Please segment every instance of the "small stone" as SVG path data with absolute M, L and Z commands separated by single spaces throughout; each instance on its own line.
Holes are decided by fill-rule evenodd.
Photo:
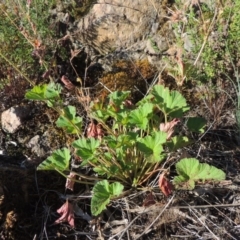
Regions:
M 39 157 L 45 157 L 47 155 L 47 151 L 45 151 L 50 149 L 45 149 L 46 147 L 42 145 L 43 137 L 38 135 L 37 135 L 30 139 L 30 140 L 26 145 L 27 147 L 31 149 L 31 151 Z
M 28 107 L 20 106 L 15 106 L 5 111 L 1 114 L 1 125 L 3 130 L 8 133 L 15 133 L 19 127 L 20 127 L 24 120 L 28 117 L 30 113 L 30 109 Z

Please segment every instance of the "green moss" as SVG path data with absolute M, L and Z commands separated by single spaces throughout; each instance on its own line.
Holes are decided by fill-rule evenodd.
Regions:
M 133 62 L 125 60 L 121 60 L 116 62 L 113 67 L 113 71 L 102 75 L 104 76 L 100 79 L 101 85 L 98 89 L 98 93 L 101 92 L 101 97 L 105 98 L 109 94 L 109 90 L 113 92 L 117 90 L 121 91 L 125 91 L 130 90 L 132 93 L 133 98 L 139 98 L 141 93 L 145 93 L 147 89 L 149 84 L 153 78 L 156 71 L 156 69 L 146 60 L 140 60 Z
M 0 64 L 2 68 L 0 70 L 6 75 L 4 69 L 10 62 L 23 73 L 29 76 L 41 71 L 43 67 L 43 61 L 46 68 L 53 54 L 53 50 L 56 46 L 57 39 L 54 40 L 55 35 L 51 26 L 51 21 L 49 17 L 49 11 L 55 2 L 55 0 L 46 1 L 38 0 L 31 1 L 30 6 L 27 6 L 25 1 L 8 0 L 5 4 L 0 4 L 0 51 L 5 59 L 0 57 Z M 41 47 L 36 54 L 34 53 L 39 46 L 40 41 L 41 43 Z M 40 60 L 38 56 L 41 56 L 41 64 L 37 64 Z M 8 63 L 6 63 L 6 59 L 9 59 Z
M 234 57 L 238 58 L 239 57 L 240 47 L 240 16 L 239 12 L 240 6 L 240 0 L 235 0 L 234 3 L 233 7 L 230 9 L 229 14 L 231 16 L 229 29 L 228 46 L 233 56 L 236 54 L 238 55 Z

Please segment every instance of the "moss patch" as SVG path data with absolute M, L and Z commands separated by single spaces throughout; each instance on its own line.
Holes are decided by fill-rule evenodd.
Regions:
M 113 66 L 113 71 L 103 74 L 100 80 L 100 84 L 97 90 L 98 94 L 100 91 L 100 95 L 97 96 L 105 98 L 109 93 L 109 91 L 114 91 L 118 90 L 121 91 L 125 91 L 129 90 L 132 92 L 132 96 L 136 101 L 143 96 L 149 86 L 155 75 L 156 69 L 149 63 L 147 59 L 142 60 L 138 60 L 133 62 L 132 61 L 122 60 L 117 61 Z

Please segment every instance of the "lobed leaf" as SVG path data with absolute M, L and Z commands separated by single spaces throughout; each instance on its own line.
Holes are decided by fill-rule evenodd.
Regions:
M 163 150 L 163 146 L 162 146 L 166 141 L 167 137 L 167 133 L 159 131 L 160 132 L 156 132 L 151 136 L 147 136 L 138 140 L 137 142 L 137 146 L 139 150 L 143 152 L 150 160 L 151 161 L 155 162 L 157 161 L 161 161 L 163 157 L 161 154 Z
M 48 84 L 38 85 L 35 86 L 25 94 L 25 97 L 30 100 L 39 100 L 44 101 L 56 98 L 59 98 L 59 96 L 61 92 L 61 86 L 58 84 L 56 84 L 52 82 Z
M 69 165 L 70 157 L 70 152 L 67 148 L 63 148 L 54 151 L 51 156 L 50 156 L 37 167 L 37 170 L 57 170 L 62 171 L 69 170 Z
M 149 103 L 144 103 L 144 104 L 140 106 L 136 109 L 130 112 L 129 117 L 129 122 L 134 125 L 135 125 L 141 129 L 144 130 L 146 130 L 148 122 L 148 117 L 150 113 L 152 113 L 153 108 L 153 104 Z
M 171 116 L 172 117 L 182 117 L 183 113 L 189 110 L 189 108 L 187 105 L 186 100 L 178 91 L 174 91 L 170 92 L 169 89 L 161 85 L 155 85 L 153 89 L 152 94 L 154 98 L 153 103 L 157 104 L 162 111 L 167 115 Z
M 100 122 L 104 122 L 105 124 L 105 122 L 109 117 L 110 116 L 107 110 L 103 109 L 99 109 L 97 110 L 93 110 L 90 114 L 90 116 L 94 119 L 98 120 Z
M 65 129 L 67 133 L 74 134 L 76 134 L 80 132 L 81 131 L 82 123 L 82 118 L 78 117 L 76 117 L 76 108 L 73 106 L 68 106 L 63 109 L 63 115 L 60 116 L 56 122 L 56 125 Z
M 117 137 L 117 143 L 116 147 L 129 147 L 135 144 L 138 134 L 134 132 L 127 132 L 126 134 L 122 134 Z
M 111 197 L 117 196 L 121 194 L 124 188 L 123 185 L 117 182 L 110 184 L 109 183 L 107 180 L 105 180 L 97 182 L 93 189 L 93 196 L 91 200 L 91 211 L 94 216 L 98 215 L 99 214 L 105 209 L 106 209 L 107 204 L 110 202 Z
M 61 92 L 62 88 L 60 84 L 57 84 L 53 82 L 50 82 L 47 86 L 46 90 L 44 94 L 46 99 L 49 99 L 58 98 Z
M 117 139 L 115 136 L 111 135 L 106 135 L 108 136 L 104 136 L 103 139 L 104 144 L 108 145 L 111 149 L 115 149 L 117 145 L 118 144 Z
M 165 144 L 169 147 L 170 151 L 175 151 L 180 148 L 188 146 L 191 142 L 187 137 L 183 136 L 175 136 L 171 138 L 170 141 L 169 141 Z
M 111 102 L 113 103 L 118 107 L 120 107 L 129 96 L 130 95 L 130 91 L 116 91 L 114 92 L 110 94 L 109 94 L 108 98 L 109 96 L 110 104 Z
M 187 126 L 190 131 L 195 132 L 202 133 L 204 132 L 204 128 L 206 125 L 206 120 L 204 118 L 198 117 L 191 117 L 193 118 L 189 118 L 187 122 Z
M 29 89 L 25 95 L 26 98 L 30 100 L 43 100 L 41 101 L 45 100 L 45 94 L 44 94 L 47 88 L 47 84 L 42 84 L 44 85 L 38 85 L 34 86 L 30 91 Z
M 118 182 L 115 182 L 109 185 L 109 191 L 112 197 L 113 196 L 119 196 L 122 192 L 124 188 L 124 186 Z
M 221 170 L 215 167 L 205 163 L 199 163 L 198 159 L 192 158 L 186 158 L 179 161 L 176 165 L 176 170 L 179 175 L 180 176 L 175 177 L 174 180 L 174 184 L 177 186 L 188 183 L 189 187 L 188 189 L 193 189 L 195 185 L 191 182 L 202 180 L 216 180 L 218 181 L 223 180 L 226 178 L 226 174 Z
M 82 138 L 73 142 L 73 147 L 76 148 L 77 152 L 76 150 L 77 155 L 81 157 L 84 160 L 90 160 L 94 158 L 97 150 L 100 145 L 100 141 L 94 138 L 90 138 L 86 139 L 87 138 Z

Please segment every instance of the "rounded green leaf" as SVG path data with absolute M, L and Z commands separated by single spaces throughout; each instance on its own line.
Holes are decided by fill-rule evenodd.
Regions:
M 215 180 L 220 181 L 225 179 L 226 178 L 226 174 L 221 170 L 215 167 L 205 163 L 199 163 L 198 159 L 192 158 L 186 158 L 179 161 L 176 165 L 176 170 L 179 175 L 180 176 L 175 177 L 173 181 L 177 188 L 180 186 L 186 189 L 190 189 L 194 188 L 194 182 L 196 181 L 203 180 L 201 181 L 208 180 Z
M 180 160 L 176 165 L 176 170 L 178 174 L 184 176 L 184 177 L 193 178 L 197 175 L 198 171 L 199 161 L 197 159 L 193 158 L 187 158 Z
M 64 114 L 60 116 L 56 122 L 56 125 L 65 129 L 67 133 L 74 134 L 78 133 L 81 131 L 82 123 L 82 118 L 76 116 L 76 108 L 73 106 L 68 106 L 63 109 Z
M 110 184 L 110 186 L 109 190 L 111 194 L 111 196 L 119 196 L 122 192 L 124 188 L 124 186 L 118 182 L 113 182 L 115 183 Z
M 174 91 L 170 92 L 169 88 L 166 88 L 162 85 L 155 85 L 153 89 L 152 94 L 154 98 L 153 103 L 154 103 L 159 106 L 160 109 L 167 115 L 174 117 L 182 117 L 183 113 L 189 110 L 189 108 L 186 102 L 186 100 L 178 91 Z
M 76 150 L 77 155 L 81 157 L 84 160 L 90 160 L 95 157 L 96 152 L 98 148 L 100 145 L 100 141 L 94 138 L 82 138 L 73 142 L 73 147 L 76 148 L 77 152 Z

